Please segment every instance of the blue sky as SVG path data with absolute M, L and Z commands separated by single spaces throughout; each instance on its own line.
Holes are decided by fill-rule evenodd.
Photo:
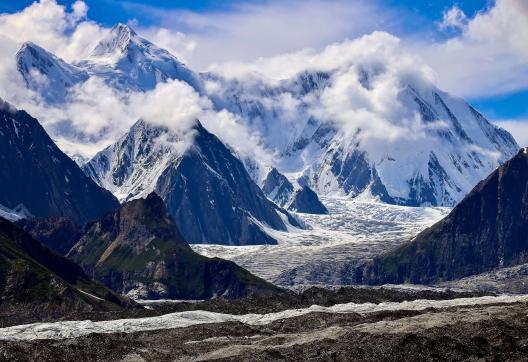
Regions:
M 88 0 L 87 3 L 90 7 L 89 17 L 105 25 L 110 26 L 117 22 L 126 22 L 134 17 L 146 25 L 155 25 L 156 20 L 147 13 L 142 13 L 133 6 L 138 5 L 162 9 L 182 9 L 199 12 L 218 11 L 228 12 L 238 5 L 250 3 L 257 4 L 267 3 L 264 1 L 252 1 L 230 0 L 217 1 L 211 0 L 181 1 L 173 1 L 151 0 L 147 1 L 133 0 L 120 1 L 116 0 Z M 443 11 L 456 4 L 467 14 L 471 15 L 489 6 L 490 0 L 468 0 L 464 1 L 442 0 L 426 0 L 422 1 L 408 0 L 385 0 L 380 1 L 388 7 L 399 8 L 428 20 L 434 21 L 441 20 Z M 15 12 L 23 9 L 33 3 L 35 0 L 13 0 L 0 3 L 0 12 Z M 58 3 L 69 6 L 76 0 L 59 0 Z
M 291 8 L 299 11 L 298 16 L 315 14 L 303 8 L 302 1 L 250 1 L 230 0 L 224 1 L 202 0 L 189 1 L 133 0 L 124 1 L 108 0 L 85 0 L 89 7 L 88 18 L 106 27 L 118 22 L 131 23 L 139 30 L 151 31 L 159 27 L 172 29 L 196 39 L 199 49 L 190 65 L 204 66 L 210 63 L 210 54 L 218 54 L 218 61 L 246 61 L 261 56 L 265 57 L 296 50 L 294 46 L 320 48 L 330 42 L 356 37 L 377 30 L 387 31 L 417 46 L 418 53 L 423 45 L 445 42 L 460 35 L 462 28 L 454 27 L 441 30 L 439 24 L 447 10 L 457 6 L 471 20 L 480 12 L 486 12 L 496 4 L 491 0 L 468 0 L 464 1 L 442 0 L 432 0 L 418 1 L 412 0 L 334 1 L 350 11 L 334 31 L 327 30 L 325 26 L 332 27 L 332 17 L 331 6 L 320 6 L 321 14 L 327 12 L 328 20 L 321 26 L 320 37 L 316 29 L 299 31 L 307 25 L 296 19 L 293 11 L 291 22 L 298 24 L 291 32 L 299 32 L 298 38 L 285 36 L 274 39 L 259 37 L 264 28 L 256 27 L 253 33 L 240 18 L 247 16 L 250 22 L 260 23 L 265 14 L 275 14 L 273 9 L 285 9 L 284 3 L 291 4 Z M 470 69 L 476 85 L 457 84 L 456 70 L 451 71 L 448 56 L 440 65 L 440 75 L 454 73 L 453 79 L 440 83 L 444 88 L 465 98 L 492 120 L 528 120 L 528 88 L 513 79 L 508 79 L 516 85 L 502 88 L 501 74 L 493 68 L 486 73 L 478 74 L 479 58 L 475 58 L 475 69 Z M 31 0 L 0 1 L 0 12 L 17 12 L 32 4 Z M 247 37 L 234 36 L 227 22 L 240 23 L 242 33 L 247 32 Z M 497 78 L 494 83 L 479 80 L 490 78 L 490 72 Z M 285 26 L 270 18 L 270 27 Z M 74 1 L 57 1 L 69 7 Z M 435 63 L 435 58 L 429 50 L 429 58 Z M 223 31 L 226 36 L 222 36 L 212 33 Z M 366 12 L 354 17 L 354 11 L 362 12 Z M 516 69 L 520 66 L 516 64 L 511 69 Z M 468 82 L 469 77 L 459 83 Z M 208 53 L 204 48 L 212 48 Z

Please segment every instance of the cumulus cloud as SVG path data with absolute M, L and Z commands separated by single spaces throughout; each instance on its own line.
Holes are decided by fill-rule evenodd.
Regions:
M 70 89 L 67 102 L 59 105 L 48 104 L 37 94 L 28 89 L 16 68 L 15 55 L 23 41 L 32 41 L 67 61 L 79 60 L 86 56 L 109 30 L 87 19 L 88 6 L 82 1 L 76 1 L 69 9 L 52 0 L 41 0 L 14 14 L 0 14 L 0 93 L 10 102 L 36 116 L 63 150 L 72 155 L 78 154 L 84 157 L 90 157 L 125 133 L 140 118 L 152 124 L 166 126 L 188 142 L 192 136 L 191 127 L 196 119 L 200 119 L 209 130 L 217 134 L 236 151 L 244 155 L 262 158 L 266 156 L 255 143 L 259 141 L 236 116 L 224 110 L 214 111 L 211 101 L 195 92 L 188 84 L 176 80 L 158 84 L 153 90 L 145 92 L 121 92 L 107 85 L 102 79 L 92 77 Z M 182 34 L 171 32 L 166 29 L 145 29 L 155 43 L 176 51 L 177 55 L 191 54 L 195 45 Z
M 344 132 L 350 141 L 360 128 L 359 140 L 372 142 L 375 138 L 378 142 L 389 143 L 397 139 L 413 137 L 423 137 L 426 130 L 415 110 L 404 104 L 400 96 L 403 89 L 411 85 L 418 91 L 431 87 L 434 82 L 432 70 L 415 57 L 403 51 L 398 38 L 383 32 L 376 32 L 353 40 L 331 44 L 321 51 L 306 50 L 259 60 L 255 63 L 228 63 L 214 69 L 228 79 L 235 79 L 245 102 L 259 102 L 271 116 L 252 121 L 252 127 L 261 130 L 261 136 L 267 138 L 266 144 L 279 147 L 292 141 L 291 137 L 300 133 L 308 118 L 313 117 L 321 122 L 332 123 Z M 331 78 L 328 86 L 323 87 L 318 93 L 302 96 L 288 92 L 261 92 L 268 86 L 281 90 L 281 80 L 290 79 L 305 71 L 312 72 L 326 72 Z M 210 87 L 216 92 L 223 92 L 222 86 Z
M 167 28 L 149 27 L 147 28 L 140 28 L 141 34 L 155 44 L 169 51 L 180 60 L 187 63 L 194 58 L 197 42 L 185 34 L 178 31 L 174 31 Z
M 187 54 L 187 59 L 196 69 L 205 69 L 213 63 L 218 64 L 233 60 L 244 61 L 252 61 L 262 57 L 269 57 L 306 48 L 322 48 L 328 44 L 348 37 L 352 38 L 377 30 L 394 30 L 399 27 L 401 19 L 398 12 L 382 6 L 379 1 L 311 0 L 304 1 L 286 0 L 235 4 L 227 11 L 217 11 L 197 12 L 162 9 L 128 2 L 124 6 L 151 16 L 155 19 L 171 38 L 180 37 L 181 32 L 186 33 L 186 39 L 193 48 L 192 54 Z M 178 45 L 173 48 L 177 53 L 182 45 Z
M 425 126 L 413 110 L 402 104 L 401 90 L 410 83 L 419 91 L 438 81 L 449 90 L 462 94 L 486 93 L 513 89 L 527 82 L 528 77 L 518 77 L 528 72 L 526 65 L 527 16 L 526 4 L 520 0 L 498 0 L 494 6 L 470 19 L 456 6 L 445 12 L 441 28 L 459 28 L 461 33 L 445 42 L 417 46 L 418 52 L 409 52 L 405 42 L 390 34 L 378 31 L 352 40 L 340 40 L 374 29 L 397 27 L 393 12 L 380 8 L 377 2 L 322 1 L 318 0 L 240 5 L 229 13 L 217 12 L 201 14 L 186 12 L 159 13 L 161 27 L 137 28 L 138 32 L 160 46 L 167 48 L 186 61 L 220 73 L 229 80 L 239 81 L 247 102 L 260 102 L 273 118 L 261 119 L 261 128 L 225 110 L 215 109 L 210 100 L 197 93 L 185 83 L 174 81 L 160 84 L 150 92 L 124 93 L 111 88 L 101 80 L 93 77 L 72 89 L 69 103 L 59 107 L 49 105 L 24 87 L 16 68 L 14 56 L 22 41 L 33 41 L 68 61 L 84 58 L 108 30 L 87 18 L 88 6 L 79 0 L 69 8 L 57 4 L 55 0 L 40 0 L 17 14 L 0 14 L 0 94 L 38 117 L 51 132 L 62 135 L 59 141 L 68 152 L 74 152 L 74 139 L 79 145 L 77 152 L 89 157 L 103 145 L 120 136 L 139 118 L 179 130 L 187 129 L 194 119 L 200 119 L 209 130 L 218 135 L 237 152 L 261 159 L 273 157 L 258 146 L 266 136 L 272 138 L 275 145 L 287 143 L 293 135 L 297 135 L 310 116 L 333 123 L 350 136 L 359 129 L 362 142 L 399 142 L 410 137 L 420 138 L 429 127 L 443 127 L 441 123 Z M 303 97 L 286 92 L 263 96 L 261 90 L 278 85 L 304 71 L 324 71 L 332 75 L 331 85 L 315 96 Z M 225 91 L 225 84 L 211 80 L 205 88 L 213 97 Z M 435 68 L 436 74 L 417 57 L 422 56 Z M 377 14 L 377 21 L 372 22 L 372 13 Z
M 78 0 L 72 4 L 70 11 L 64 6 L 60 5 L 54 0 L 42 0 L 32 4 L 19 12 L 11 14 L 0 14 L 0 33 L 18 45 L 23 41 L 31 41 L 47 49 L 65 60 L 69 61 L 85 57 L 106 30 L 99 25 L 86 19 L 88 7 L 83 1 Z
M 102 119 L 103 110 L 113 111 L 115 104 L 110 104 L 117 96 L 105 97 L 111 90 L 96 86 L 94 79 L 82 86 L 75 95 L 76 101 L 62 109 L 49 106 L 41 99 L 40 95 L 26 88 L 24 81 L 17 70 L 16 59 L 15 55 L 23 42 L 31 41 L 47 49 L 68 61 L 81 58 L 88 54 L 105 31 L 104 28 L 86 18 L 88 9 L 87 5 L 82 1 L 75 1 L 69 9 L 59 4 L 54 0 L 41 0 L 30 5 L 20 12 L 11 14 L 0 14 L 0 95 L 19 108 L 26 110 L 39 119 L 52 135 L 54 129 L 64 131 L 64 135 L 72 136 L 75 127 L 82 125 L 82 131 L 86 134 L 93 130 L 101 131 L 98 125 L 107 124 L 108 118 Z M 97 144 L 92 136 L 85 136 L 79 144 L 79 148 L 86 152 L 87 148 L 82 146 L 86 142 Z M 111 113 L 117 119 L 117 109 Z M 66 146 L 68 151 L 73 150 L 73 146 Z M 87 105 L 83 108 L 78 105 L 83 102 Z
M 466 19 L 456 6 L 446 13 L 443 24 L 458 27 L 461 31 L 459 35 L 453 37 L 444 42 L 436 43 L 432 45 L 421 43 L 415 48 L 434 69 L 437 73 L 439 85 L 443 88 L 462 96 L 476 97 L 494 95 L 514 91 L 528 87 L 528 3 L 524 0 L 496 0 L 494 4 L 486 10 L 478 13 L 472 18 Z

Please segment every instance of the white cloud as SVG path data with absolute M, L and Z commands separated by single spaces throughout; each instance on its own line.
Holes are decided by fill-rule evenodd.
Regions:
M 528 2 L 524 0 L 496 0 L 495 4 L 485 11 L 478 13 L 472 18 L 465 20 L 455 9 L 448 18 L 451 24 L 460 27 L 461 33 L 449 40 L 431 45 L 423 42 L 416 46 L 414 50 L 422 55 L 427 63 L 431 65 L 437 73 L 439 85 L 443 88 L 458 95 L 474 97 L 494 95 L 523 89 L 528 87 Z
M 261 58 L 254 62 L 230 62 L 210 68 L 228 77 L 245 79 L 259 74 L 274 80 L 287 79 L 302 71 L 308 70 L 323 71 L 330 71 L 338 69 L 343 69 L 355 64 L 364 66 L 367 71 L 383 70 L 384 66 L 398 66 L 397 62 L 411 62 L 415 65 L 420 62 L 415 56 L 411 59 L 410 54 L 402 51 L 400 44 L 400 39 L 386 32 L 374 32 L 370 34 L 351 40 L 346 40 L 328 45 L 322 50 L 306 49 L 273 57 Z M 432 71 L 421 64 L 418 68 L 410 69 L 408 76 L 417 73 L 419 77 L 424 76 L 432 80 Z
M 197 69 L 204 69 L 214 63 L 223 63 L 229 61 L 253 61 L 261 57 L 268 57 L 306 48 L 321 48 L 332 42 L 341 41 L 346 38 L 352 38 L 377 30 L 393 30 L 398 28 L 402 17 L 397 12 L 381 6 L 378 1 L 312 0 L 302 1 L 287 0 L 240 4 L 233 7 L 228 11 L 211 11 L 207 12 L 173 11 L 162 10 L 152 7 L 128 3 L 127 6 L 139 11 L 151 14 L 172 37 L 183 32 L 194 48 L 191 55 L 185 59 Z M 177 54 L 181 45 L 177 45 L 173 49 Z M 151 36 L 156 31 L 149 30 Z
M 528 119 L 515 119 L 513 120 L 500 120 L 494 121 L 495 124 L 511 133 L 514 137 L 519 145 L 519 146 L 524 147 L 528 146 Z
M 467 17 L 463 11 L 456 5 L 444 12 L 442 21 L 439 25 L 439 29 L 443 30 L 451 28 L 462 28 L 467 22 Z
M 460 34 L 446 41 L 433 44 L 420 43 L 406 53 L 408 41 L 383 32 L 377 32 L 351 40 L 342 40 L 378 29 L 397 29 L 400 25 L 393 12 L 379 6 L 378 2 L 309 0 L 305 1 L 266 2 L 235 7 L 231 12 L 212 12 L 206 13 L 174 12 L 158 13 L 162 27 L 138 28 L 138 32 L 160 46 L 167 48 L 186 61 L 199 67 L 213 69 L 231 78 L 244 78 L 244 87 L 250 88 L 263 82 L 274 84 L 303 70 L 320 70 L 333 72 L 333 84 L 316 99 L 297 99 L 288 94 L 262 100 L 269 109 L 280 114 L 284 124 L 270 125 L 270 129 L 283 130 L 285 124 L 293 125 L 312 113 L 321 119 L 336 123 L 351 134 L 361 127 L 363 139 L 397 140 L 410 134 L 419 136 L 424 129 L 415 115 L 403 107 L 398 96 L 402 84 L 410 83 L 418 87 L 436 82 L 432 70 L 416 57 L 421 56 L 434 67 L 441 86 L 458 94 L 474 96 L 512 90 L 528 85 L 528 4 L 520 0 L 498 0 L 495 6 L 469 20 L 457 6 L 446 12 L 441 26 L 460 28 Z M 108 30 L 87 18 L 88 6 L 77 0 L 69 10 L 52 0 L 42 0 L 15 14 L 0 14 L 0 96 L 4 95 L 39 118 L 50 131 L 59 130 L 79 143 L 79 152 L 86 156 L 97 147 L 121 135 L 139 118 L 168 125 L 172 128 L 187 127 L 194 118 L 201 118 L 205 126 L 242 154 L 254 153 L 261 157 L 268 157 L 258 147 L 260 134 L 250 132 L 243 120 L 226 111 L 214 111 L 210 102 L 179 81 L 161 84 L 149 93 L 123 94 L 111 89 L 99 79 L 93 78 L 73 89 L 72 102 L 63 107 L 51 107 L 23 87 L 14 63 L 14 55 L 22 41 L 33 41 L 68 61 L 84 57 Z M 362 71 L 371 74 L 372 87 L 368 89 L 361 84 L 359 76 Z M 222 92 L 218 84 L 209 83 L 208 90 Z M 62 144 L 71 151 L 74 147 L 63 138 Z M 296 111 L 306 105 L 306 114 Z
M 42 0 L 34 3 L 18 13 L 10 14 L 0 14 L 0 33 L 16 44 L 26 41 L 31 41 L 43 47 L 62 58 L 69 61 L 86 56 L 103 34 L 105 30 L 98 25 L 86 19 L 88 8 L 84 1 L 76 1 L 72 6 L 71 11 L 67 11 L 66 7 L 57 4 L 56 0 Z
M 197 45 L 196 41 L 189 38 L 189 36 L 177 31 L 173 31 L 167 28 L 150 27 L 148 28 L 141 29 L 141 35 L 155 44 L 169 51 L 180 60 L 186 63 L 193 58 Z

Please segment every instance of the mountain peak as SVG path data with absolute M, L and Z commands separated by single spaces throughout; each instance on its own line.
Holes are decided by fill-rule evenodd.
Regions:
M 46 58 L 55 58 L 52 54 L 43 48 L 33 42 L 27 41 L 22 44 L 16 55 L 17 62 L 20 62 L 24 57 L 29 56 L 35 59 Z
M 277 291 L 275 287 L 252 275 L 232 262 L 216 259 L 209 259 L 193 252 L 181 235 L 174 221 L 168 213 L 162 200 L 157 194 L 151 193 L 144 199 L 135 199 L 124 204 L 118 209 L 108 214 L 102 219 L 87 226 L 86 232 L 69 252 L 68 257 L 77 262 L 86 270 L 114 290 L 148 299 L 159 298 L 182 299 L 207 299 L 215 296 L 232 297 L 240 297 L 258 291 L 268 292 Z
M 98 44 L 94 49 L 91 54 L 93 56 L 102 56 L 112 54 L 117 51 L 124 53 L 129 45 L 133 38 L 137 37 L 137 33 L 131 28 L 127 25 L 122 23 L 116 23 L 111 30 Z
M 41 47 L 30 41 L 27 41 L 23 43 L 19 51 L 19 52 L 28 48 L 33 48 L 42 49 Z
M 129 26 L 125 24 L 118 22 L 120 23 L 116 23 L 112 28 L 111 32 L 120 33 L 127 33 L 133 36 L 134 35 L 136 35 L 136 32 Z
M 63 100 L 66 96 L 68 88 L 77 83 L 83 82 L 88 78 L 88 74 L 84 71 L 66 62 L 35 43 L 29 42 L 25 42 L 16 54 L 17 69 L 23 78 L 28 87 L 38 92 L 48 101 L 58 101 Z M 43 76 L 46 80 L 45 82 L 41 81 Z

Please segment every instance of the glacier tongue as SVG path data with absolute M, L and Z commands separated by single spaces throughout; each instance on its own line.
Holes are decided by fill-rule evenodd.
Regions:
M 389 250 L 410 240 L 421 231 L 438 221 L 449 213 L 450 209 L 445 207 L 407 207 L 344 197 L 320 197 L 322 201 L 329 211 L 330 215 L 296 214 L 300 219 L 311 227 L 303 230 L 290 230 L 286 232 L 267 230 L 278 241 L 278 245 L 235 246 L 192 244 L 193 250 L 208 257 L 218 257 L 234 261 L 254 274 L 267 280 L 284 285 L 315 284 L 329 284 L 333 285 L 350 284 L 352 277 L 346 273 L 347 267 L 366 260 Z
M 93 333 L 129 333 L 165 329 L 182 328 L 200 324 L 232 322 L 239 322 L 250 325 L 266 325 L 278 320 L 297 317 L 311 313 L 356 313 L 364 315 L 372 313 L 387 311 L 422 311 L 429 308 L 442 309 L 461 307 L 524 303 L 528 301 L 528 296 L 524 295 L 516 296 L 490 296 L 444 300 L 419 300 L 400 302 L 387 302 L 378 304 L 370 303 L 357 304 L 353 303 L 339 304 L 329 307 L 314 305 L 308 308 L 286 310 L 274 313 L 236 315 L 197 310 L 197 311 L 178 312 L 155 317 L 101 321 L 94 322 L 89 320 L 81 321 L 64 321 L 52 323 L 39 323 L 9 327 L 0 329 L 0 340 L 16 340 L 61 339 L 81 337 Z

